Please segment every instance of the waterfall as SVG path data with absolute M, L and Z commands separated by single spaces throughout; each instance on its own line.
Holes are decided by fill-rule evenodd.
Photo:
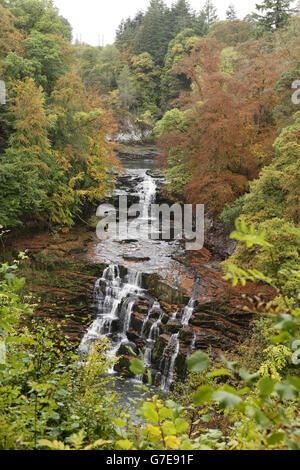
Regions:
M 161 382 L 161 387 L 163 391 L 168 391 L 173 381 L 175 366 L 175 362 L 179 353 L 180 347 L 179 338 L 179 333 L 172 335 L 167 346 L 166 347 L 163 353 L 163 356 L 160 365 L 160 370 L 162 371 Z
M 182 320 L 182 325 L 183 327 L 187 327 L 189 324 L 189 322 L 194 312 L 195 304 L 196 301 L 192 298 L 189 302 L 187 306 L 184 308 Z
M 134 305 L 142 291 L 141 286 L 142 282 L 142 274 L 134 270 L 129 270 L 124 280 L 121 279 L 119 266 L 113 264 L 104 270 L 102 277 L 96 281 L 93 294 L 93 308 L 96 312 L 96 318 L 90 327 L 81 342 L 78 353 L 82 356 L 88 354 L 91 346 L 96 340 L 104 336 L 108 336 L 111 342 L 111 345 L 108 351 L 108 356 L 115 356 L 121 345 L 128 342 L 126 334 L 129 329 Z
M 155 310 L 160 310 L 161 308 L 159 302 L 155 301 L 152 306 L 149 310 L 147 316 L 144 318 L 141 330 L 141 337 L 144 337 L 145 331 L 149 320 L 151 316 Z
M 163 310 L 158 319 L 151 327 L 149 335 L 147 339 L 147 343 L 144 352 L 144 361 L 145 367 L 150 367 L 152 363 L 151 359 L 152 351 L 160 333 L 160 327 L 164 314 Z
M 196 332 L 194 332 L 193 338 L 190 348 L 191 352 L 194 352 L 196 350 L 196 346 L 197 336 Z
M 142 195 L 140 199 L 140 204 L 144 205 L 143 206 L 143 218 L 144 218 L 148 219 L 150 206 L 154 202 L 156 197 L 157 187 L 155 182 L 153 178 L 147 175 L 147 172 L 144 179 L 142 183 L 141 188 Z
M 171 317 L 171 321 L 175 321 L 177 317 L 178 313 L 178 310 L 174 312 Z

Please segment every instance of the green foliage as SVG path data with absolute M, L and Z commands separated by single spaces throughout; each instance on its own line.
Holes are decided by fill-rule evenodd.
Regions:
M 3 33 L 13 33 L 14 38 L 8 35 L 9 43 L 1 60 L 0 66 L 7 85 L 7 103 L 5 111 L 0 110 L 0 179 L 1 183 L 0 198 L 0 219 L 3 226 L 12 228 L 29 221 L 48 225 L 51 228 L 73 225 L 83 206 L 88 209 L 111 191 L 114 186 L 114 169 L 120 166 L 113 152 L 114 147 L 107 137 L 116 131 L 112 113 L 103 109 L 103 105 L 96 94 L 87 90 L 76 73 L 70 71 L 70 64 L 75 53 L 70 43 L 70 26 L 58 13 L 51 0 L 15 0 L 4 5 L 4 27 L 0 34 L 1 46 Z M 102 52 L 103 65 L 110 63 L 116 53 L 116 61 L 119 61 L 119 53 L 115 48 L 107 49 Z M 113 81 L 115 87 L 117 71 Z
M 295 12 L 291 7 L 292 0 L 263 0 L 262 4 L 257 4 L 256 8 L 259 13 L 255 13 L 252 16 L 253 20 L 257 23 L 258 28 L 259 28 L 263 31 L 271 31 L 282 28 L 287 25 L 291 14 Z M 263 13 L 262 16 L 260 13 Z
M 241 196 L 241 197 L 235 200 L 234 203 L 226 205 L 221 215 L 220 214 L 220 218 L 225 225 L 229 226 L 233 226 L 237 218 L 241 215 L 244 205 L 244 196 Z
M 7 5 L 7 6 L 16 19 L 15 23 L 17 28 L 27 33 L 34 29 L 44 34 L 50 34 L 62 36 L 69 40 L 71 39 L 71 27 L 67 20 L 58 15 L 58 10 L 54 5 L 52 0 L 10 0 Z
M 299 215 L 298 176 L 299 157 L 300 155 L 299 136 L 300 122 L 298 113 L 296 113 L 293 124 L 282 130 L 281 134 L 275 142 L 275 157 L 271 165 L 267 166 L 263 169 L 259 178 L 251 184 L 250 193 L 245 195 L 242 199 L 237 201 L 234 206 L 229 206 L 223 213 L 222 217 L 224 221 L 230 219 L 236 209 L 240 212 L 240 203 L 243 203 L 240 220 L 244 228 L 244 235 L 235 233 L 234 237 L 241 241 L 248 237 L 246 223 L 254 223 L 250 237 L 250 245 L 239 244 L 234 256 L 226 263 L 229 272 L 233 270 L 232 263 L 243 270 L 245 266 L 251 270 L 255 269 L 265 273 L 274 280 L 273 285 L 289 296 L 299 292 L 299 279 L 296 274 L 300 267 L 300 246 Z M 253 230 L 264 234 L 263 239 L 268 243 L 255 243 L 253 236 Z M 260 250 L 254 245 L 261 245 Z
M 182 132 L 186 130 L 188 126 L 188 113 L 175 108 L 166 112 L 161 120 L 157 122 L 154 128 L 154 133 L 160 138 L 165 134 L 169 132 Z
M 14 275 L 18 262 L 13 266 L 2 265 L 0 271 L 1 280 L 0 289 L 0 323 L 0 339 L 5 349 L 5 355 L 0 364 L 0 389 L 1 393 L 0 406 L 1 411 L 0 432 L 0 448 L 5 449 L 19 449 L 58 448 L 57 440 L 61 440 L 60 448 L 71 445 L 75 449 L 93 441 L 91 448 L 101 447 L 108 444 L 103 438 L 112 432 L 111 417 L 116 395 L 112 391 L 113 384 L 111 378 L 105 375 L 107 368 L 113 365 L 106 353 L 109 344 L 104 340 L 95 346 L 85 364 L 79 363 L 77 357 L 72 351 L 72 345 L 69 340 L 61 335 L 60 326 L 44 320 L 43 323 L 33 319 L 33 305 L 25 304 L 20 301 L 17 291 L 24 285 L 24 279 L 19 279 Z

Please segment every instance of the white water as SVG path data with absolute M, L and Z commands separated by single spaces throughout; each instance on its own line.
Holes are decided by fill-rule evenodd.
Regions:
M 197 335 L 195 331 L 194 334 L 192 342 L 190 348 L 192 353 L 193 352 L 197 349 L 196 348 Z
M 96 318 L 88 330 L 81 343 L 79 350 L 82 356 L 89 353 L 92 344 L 98 339 L 104 336 L 108 337 L 111 343 L 108 355 L 113 357 L 121 353 L 125 345 L 133 345 L 128 340 L 127 336 L 130 326 L 135 304 L 144 293 L 142 289 L 142 273 L 159 273 L 164 275 L 163 269 L 169 274 L 173 272 L 175 278 L 178 272 L 177 262 L 172 259 L 173 253 L 180 253 L 181 249 L 177 242 L 170 242 L 149 239 L 149 225 L 151 204 L 155 203 L 157 188 L 155 180 L 147 174 L 147 170 L 132 168 L 127 171 L 127 177 L 131 185 L 119 190 L 115 195 L 129 195 L 135 198 L 138 196 L 141 209 L 139 218 L 140 224 L 140 238 L 134 236 L 132 242 L 121 243 L 117 240 L 111 239 L 100 241 L 96 248 L 95 256 L 98 261 L 109 265 L 100 279 L 96 281 L 94 289 L 93 308 L 96 314 Z M 143 319 L 140 336 L 147 340 L 143 352 L 146 369 L 152 366 L 152 351 L 161 332 L 164 313 L 159 303 L 153 300 L 153 304 Z M 169 390 L 174 377 L 175 366 L 180 347 L 179 334 L 172 335 L 162 355 L 160 364 L 155 367 L 161 371 L 156 375 L 161 377 L 161 389 Z M 192 298 L 190 303 L 184 310 L 182 320 L 182 326 L 188 326 L 195 307 L 195 302 Z M 136 270 L 131 269 L 132 262 L 128 257 L 149 258 L 149 261 L 135 263 Z M 120 265 L 126 266 L 128 270 L 127 276 L 120 276 Z M 149 321 L 156 312 L 156 320 L 149 330 Z M 179 314 L 179 310 L 170 317 L 172 322 Z M 136 381 L 142 381 L 143 377 L 136 377 Z
M 129 329 L 134 305 L 139 296 L 143 292 L 141 288 L 142 277 L 141 274 L 134 270 L 129 270 L 127 275 L 123 281 L 120 276 L 119 266 L 111 265 L 104 271 L 102 278 L 96 281 L 94 289 L 93 300 L 93 306 L 97 313 L 96 318 L 90 327 L 82 340 L 79 348 L 79 352 L 82 356 L 89 353 L 92 344 L 100 338 L 108 335 L 111 342 L 111 347 L 109 348 L 108 355 L 114 357 L 117 353 L 121 345 L 128 342 L 126 334 Z M 120 307 L 123 302 L 122 309 Z
M 155 310 L 160 310 L 161 307 L 160 306 L 159 302 L 155 301 L 152 306 L 149 310 L 147 316 L 144 318 L 141 330 L 141 336 L 144 337 L 145 332 L 146 328 L 151 316 Z
M 188 304 L 184 309 L 182 319 L 182 325 L 183 327 L 187 327 L 194 312 L 196 301 L 195 299 L 191 298 Z

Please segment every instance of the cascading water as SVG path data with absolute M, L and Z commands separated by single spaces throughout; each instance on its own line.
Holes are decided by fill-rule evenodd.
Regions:
M 180 347 L 179 338 L 179 333 L 172 335 L 167 346 L 166 347 L 163 353 L 163 356 L 160 365 L 160 370 L 162 371 L 161 380 L 161 387 L 163 391 L 168 391 L 173 381 L 175 366 L 175 362 L 179 353 Z
M 129 346 L 137 353 L 142 344 L 146 369 L 151 369 L 163 390 L 169 390 L 174 378 L 175 367 L 180 348 L 179 334 L 174 334 L 169 338 L 169 331 L 166 326 L 168 322 L 175 322 L 179 324 L 181 312 L 182 314 L 182 327 L 188 327 L 192 316 L 197 298 L 195 294 L 183 311 L 174 309 L 170 315 L 169 309 L 162 310 L 160 303 L 146 295 L 142 288 L 142 271 L 146 274 L 160 273 L 164 270 L 173 273 L 176 278 L 177 271 L 177 261 L 172 258 L 173 253 L 180 253 L 179 243 L 149 238 L 149 225 L 151 204 L 155 202 L 158 184 L 145 168 L 131 168 L 124 179 L 123 187 L 121 186 L 115 196 L 127 195 L 135 202 L 139 199 L 140 208 L 136 226 L 141 228 L 136 231 L 130 228 L 129 233 L 124 230 L 124 239 L 102 239 L 97 245 L 95 255 L 101 263 L 111 264 L 104 270 L 102 277 L 96 281 L 94 288 L 93 307 L 96 317 L 83 339 L 79 349 L 81 356 L 88 354 L 93 343 L 103 336 L 107 336 L 112 344 L 108 352 L 109 356 L 124 355 L 125 359 L 130 359 L 130 354 L 126 357 L 125 345 Z M 135 304 L 141 302 L 148 306 L 149 299 L 151 303 L 143 319 L 139 308 L 135 309 Z M 128 272 L 126 276 L 122 275 L 123 271 L 120 266 L 128 267 Z M 132 263 L 137 263 L 140 271 L 131 269 Z M 191 351 L 195 348 L 196 342 L 196 336 L 190 346 Z M 161 337 L 163 337 L 164 352 L 161 356 Z M 129 216 L 129 222 L 134 222 L 135 214 Z M 142 381 L 143 377 L 136 377 L 136 381 Z M 161 225 L 157 224 L 156 230 L 161 230 Z M 119 214 L 119 220 L 124 220 Z M 135 344 L 129 341 L 129 336 Z
M 190 347 L 191 352 L 194 352 L 196 348 L 197 335 L 194 331 L 193 339 Z
M 196 302 L 197 301 L 193 298 L 191 298 L 188 304 L 184 309 L 182 319 L 182 325 L 183 327 L 187 327 L 192 316 L 193 315 Z
M 145 332 L 146 328 L 151 316 L 155 310 L 160 310 L 161 308 L 159 302 L 155 301 L 152 306 L 149 310 L 147 315 L 145 317 L 143 321 L 142 327 L 141 330 L 141 336 L 144 337 Z
M 102 278 L 96 281 L 94 289 L 93 300 L 93 306 L 97 314 L 96 318 L 88 330 L 81 343 L 79 348 L 79 352 L 81 356 L 88 354 L 92 344 L 100 338 L 104 336 L 108 336 L 111 342 L 111 346 L 108 352 L 109 356 L 115 356 L 122 344 L 128 342 L 126 334 L 130 327 L 130 323 L 134 305 L 142 291 L 141 287 L 142 279 L 141 273 L 129 269 L 124 281 L 121 279 L 119 266 L 111 265 L 104 271 Z

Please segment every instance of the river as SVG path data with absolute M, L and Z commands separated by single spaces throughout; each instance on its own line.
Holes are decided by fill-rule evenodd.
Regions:
M 107 336 L 112 344 L 108 354 L 122 358 L 111 374 L 122 373 L 135 382 L 142 382 L 146 377 L 131 377 L 129 371 L 131 355 L 128 348 L 138 354 L 142 351 L 146 368 L 151 371 L 154 385 L 166 392 L 171 388 L 176 373 L 183 377 L 186 372 L 186 358 L 197 349 L 207 349 L 210 344 L 227 347 L 226 324 L 224 323 L 225 335 L 215 331 L 215 324 L 219 332 L 222 314 L 211 312 L 212 295 L 208 295 L 212 285 L 213 295 L 222 295 L 222 288 L 215 282 L 213 268 L 208 267 L 208 275 L 200 279 L 194 270 L 188 268 L 179 258 L 185 255 L 184 245 L 179 240 L 152 240 L 149 236 L 150 207 L 157 199 L 162 181 L 161 175 L 156 171 L 156 160 L 142 158 L 122 160 L 126 172 L 120 176 L 114 195 L 107 201 L 116 206 L 119 196 L 127 196 L 129 203 L 140 203 L 139 238 L 130 237 L 130 231 L 124 239 L 106 237 L 94 244 L 91 256 L 94 262 L 108 266 L 94 285 L 92 309 L 95 315 L 94 321 L 89 327 L 80 344 L 80 355 L 86 355 L 92 345 L 99 337 Z M 150 289 L 147 285 L 155 276 L 159 277 L 161 283 Z M 228 335 L 233 339 L 235 326 L 235 318 L 228 331 Z M 201 314 L 196 310 L 201 298 Z M 201 329 L 202 323 L 208 330 Z M 236 328 L 236 336 L 240 332 Z

